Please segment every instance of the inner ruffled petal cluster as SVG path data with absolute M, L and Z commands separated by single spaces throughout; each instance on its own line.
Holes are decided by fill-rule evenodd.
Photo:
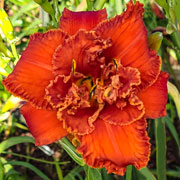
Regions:
M 60 75 L 56 76 L 55 80 L 50 83 L 46 90 L 46 99 L 57 109 L 58 113 L 58 118 L 64 122 L 65 126 L 69 126 L 70 132 L 78 135 L 87 134 L 93 131 L 93 128 L 90 130 L 84 129 L 83 131 L 78 128 L 72 126 L 73 122 L 68 124 L 67 119 L 72 122 L 71 118 L 75 118 L 79 111 L 85 111 L 83 110 L 91 111 L 88 118 L 82 120 L 86 122 L 88 129 L 93 126 L 93 123 L 100 117 L 111 124 L 116 124 L 125 125 L 130 123 L 141 118 L 144 114 L 144 109 L 143 102 L 138 98 L 137 94 L 139 90 L 138 89 L 141 83 L 140 73 L 137 68 L 127 67 L 123 67 L 120 60 L 113 59 L 106 64 L 105 61 L 98 64 L 99 68 L 99 76 L 93 76 L 90 71 L 88 75 L 81 72 L 76 71 L 78 64 L 79 60 L 72 59 L 71 68 L 69 75 Z M 110 118 L 109 115 L 110 109 L 120 112 L 123 118 Z M 89 61 L 89 66 L 91 66 L 91 61 Z M 130 117 L 126 118 L 126 113 Z M 97 48 L 95 46 L 94 50 Z

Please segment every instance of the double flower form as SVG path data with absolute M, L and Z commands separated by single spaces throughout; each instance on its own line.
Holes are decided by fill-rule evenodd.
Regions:
M 141 3 L 137 2 L 134 5 L 131 0 L 127 5 L 127 9 L 124 13 L 109 20 L 107 18 L 106 10 L 83 12 L 72 12 L 67 9 L 65 9 L 61 18 L 59 29 L 49 31 L 45 33 L 37 33 L 31 36 L 27 47 L 13 71 L 3 82 L 9 92 L 27 101 L 25 105 L 21 108 L 21 112 L 25 118 L 28 126 L 34 138 L 37 146 L 49 144 L 70 134 L 77 138 L 80 143 L 76 150 L 82 155 L 85 162 L 89 165 L 96 168 L 105 167 L 110 174 L 112 172 L 121 175 L 125 174 L 126 166 L 132 164 L 138 169 L 146 166 L 149 159 L 150 149 L 149 138 L 146 131 L 147 124 L 145 118 L 158 118 L 166 115 L 165 107 L 167 99 L 167 84 L 168 74 L 164 72 L 160 71 L 161 61 L 156 52 L 148 48 L 147 39 L 147 33 L 142 18 L 144 10 Z

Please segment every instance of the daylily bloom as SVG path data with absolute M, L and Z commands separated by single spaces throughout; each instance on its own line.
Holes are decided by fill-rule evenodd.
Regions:
M 125 174 L 126 166 L 132 164 L 138 169 L 146 166 L 149 159 L 150 148 L 149 138 L 146 131 L 147 124 L 145 118 L 156 118 L 166 116 L 167 86 L 168 73 L 160 71 L 161 61 L 156 52 L 148 48 L 147 37 L 147 32 L 142 19 L 143 11 L 144 13 L 143 5 L 138 2 L 134 4 L 131 0 L 127 5 L 127 10 L 123 13 L 107 21 L 106 10 L 83 12 L 72 12 L 65 8 L 60 21 L 59 29 L 49 31 L 45 33 L 37 33 L 31 36 L 27 47 L 13 71 L 3 82 L 9 92 L 27 101 L 27 103 L 21 108 L 21 112 L 25 118 L 28 126 L 34 138 L 37 146 L 48 144 L 60 139 L 66 135 L 71 134 L 79 140 L 80 144 L 77 150 L 82 156 L 85 162 L 90 166 L 96 168 L 105 167 L 110 174 L 112 172 L 121 175 Z

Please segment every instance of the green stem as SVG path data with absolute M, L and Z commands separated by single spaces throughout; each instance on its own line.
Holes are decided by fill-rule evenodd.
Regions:
M 173 70 L 168 58 L 165 52 L 164 55 L 165 62 L 169 71 L 173 77 L 174 79 L 174 81 L 179 90 L 180 90 L 180 85 L 177 80 L 176 75 L 174 72 L 174 70 Z
M 172 40 L 177 48 L 180 50 L 180 41 L 178 37 L 177 32 L 173 32 L 171 35 Z
M 76 149 L 69 140 L 65 137 L 60 140 L 67 145 L 74 151 L 76 151 Z
M 115 4 L 116 14 L 121 14 L 123 10 L 123 5 L 122 0 L 115 0 Z
M 10 154 L 14 156 L 25 158 L 27 159 L 27 158 L 31 160 L 37 161 L 43 163 L 50 164 L 54 164 L 54 165 L 58 163 L 59 164 L 65 164 L 69 163 L 69 161 L 63 162 L 55 162 L 44 160 L 38 158 L 34 158 L 29 156 L 24 155 L 11 152 L 9 152 L 3 151 L 2 154 Z
M 179 49 L 175 51 L 176 53 L 177 58 L 179 63 L 180 63 L 180 52 L 179 54 L 180 48 L 180 38 L 179 40 L 177 32 L 173 32 L 171 35 L 172 40 L 174 44 L 174 45 Z
M 128 165 L 130 166 L 127 166 L 126 176 L 126 180 L 131 180 L 132 178 L 132 165 Z
M 53 6 L 55 10 L 55 14 L 56 22 L 59 20 L 60 14 L 58 6 L 58 1 L 57 0 L 53 0 Z
M 173 42 L 172 42 L 166 38 L 164 36 L 163 40 L 163 44 L 164 44 L 169 47 L 171 48 L 175 51 L 177 58 L 177 59 L 180 64 L 180 49 L 177 48 L 177 46 L 175 46 Z
M 4 180 L 4 175 L 5 177 L 3 164 L 0 159 L 0 180 Z
M 176 106 L 177 112 L 180 120 L 180 94 L 178 90 L 172 83 L 168 82 L 167 84 L 168 88 L 168 92 L 171 96 L 172 97 L 174 102 Z
M 12 45 L 10 45 L 12 50 L 12 53 L 15 59 L 14 65 L 15 64 L 16 64 L 19 59 L 19 57 L 17 53 L 15 43 L 14 42 L 10 44 Z
M 53 27 L 54 25 L 57 29 L 58 25 L 58 24 L 56 20 L 55 15 L 51 14 L 50 14 L 52 18 L 53 23 Z
M 158 180 L 166 180 L 166 140 L 165 125 L 164 120 L 161 118 L 155 120 L 155 131 L 156 145 L 157 149 L 156 150 L 156 160 L 157 174 Z
M 63 148 L 75 162 L 81 166 L 84 166 L 85 164 L 85 163 L 79 154 L 77 154 L 76 149 L 69 141 L 67 138 L 64 138 L 58 141 L 60 143 Z
M 89 12 L 90 11 L 93 10 L 94 4 L 94 0 L 86 0 L 87 4 L 87 8 Z
M 55 159 L 57 158 L 54 158 L 55 162 L 55 165 L 58 177 L 59 180 L 63 180 L 63 175 L 59 164 L 57 160 Z
M 94 7 L 97 11 L 98 10 L 102 9 L 106 1 L 107 0 L 96 0 L 95 5 L 94 3 Z

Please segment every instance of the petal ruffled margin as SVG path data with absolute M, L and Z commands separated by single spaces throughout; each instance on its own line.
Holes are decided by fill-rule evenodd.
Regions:
M 101 10 L 97 11 L 78 12 L 73 12 L 65 8 L 62 15 L 60 19 L 60 23 L 59 28 L 63 30 L 69 34 L 69 35 L 73 35 L 80 29 L 84 29 L 88 31 L 92 30 L 95 27 L 102 21 L 108 18 L 107 17 L 106 9 Z
M 154 83 L 158 76 L 160 72 L 160 67 L 161 63 L 160 58 L 154 51 L 148 49 L 147 33 L 142 17 L 143 11 L 144 13 L 143 5 L 137 1 L 134 5 L 132 1 L 133 0 L 129 0 L 131 1 L 127 4 L 127 9 L 124 13 L 109 20 L 105 21 L 97 26 L 95 30 L 99 36 L 105 39 L 112 38 L 112 46 L 105 51 L 105 56 L 109 62 L 113 58 L 120 59 L 122 66 L 128 66 L 136 68 L 140 71 L 141 75 L 141 87 L 145 87 L 149 86 Z
M 143 104 L 136 96 L 136 103 L 134 104 L 130 104 L 133 103 L 132 100 L 124 107 L 122 109 L 117 107 L 116 105 L 109 105 L 105 106 L 105 107 L 101 112 L 99 117 L 103 119 L 105 121 L 111 124 L 118 125 L 126 125 L 130 124 L 135 121 L 143 117 L 143 116 L 145 112 Z
M 24 117 L 31 133 L 35 139 L 35 142 L 36 146 L 40 146 L 52 143 L 62 138 L 68 134 L 67 132 L 63 127 L 63 126 L 62 122 L 59 121 L 56 116 L 57 115 L 57 111 L 52 111 L 36 109 L 36 108 L 32 106 L 28 103 L 27 103 L 20 108 L 20 112 Z
M 51 30 L 45 33 L 37 33 L 31 36 L 29 43 L 26 49 L 23 53 L 20 59 L 15 67 L 13 72 L 5 79 L 4 78 L 3 83 L 9 92 L 10 92 L 14 95 L 22 98 L 29 101 L 34 105 L 39 108 L 51 108 L 48 102 L 44 99 L 46 86 L 49 84 L 49 81 L 54 79 L 54 76 L 52 72 L 52 57 L 54 52 L 58 45 L 62 43 L 68 36 L 61 30 Z
M 139 92 L 138 96 L 142 101 L 144 105 L 145 109 L 145 115 L 147 118 L 151 118 L 153 119 L 161 117 L 166 116 L 166 107 L 168 94 L 167 87 L 167 81 L 169 77 L 168 73 L 164 72 L 161 72 L 156 82 L 151 86 L 144 90 L 140 92 Z
M 64 75 L 68 76 L 72 70 L 73 63 L 73 59 L 76 63 L 76 67 L 75 71 L 76 71 L 85 75 L 90 75 L 90 74 L 95 77 L 96 77 L 99 72 L 100 68 L 100 65 L 101 61 L 105 58 L 99 58 L 99 57 L 102 53 L 104 49 L 106 49 L 111 46 L 111 41 L 109 40 L 104 40 L 98 36 L 92 31 L 88 32 L 84 30 L 79 30 L 76 34 L 68 39 L 60 46 L 59 46 L 54 54 L 53 59 L 53 69 L 55 74 L 58 75 Z
M 81 146 L 77 149 L 79 153 L 81 153 L 86 163 L 90 166 L 96 168 L 100 168 L 104 167 L 108 170 L 108 174 L 112 172 L 120 175 L 124 175 L 127 166 L 132 164 L 138 169 L 142 168 L 142 167 L 146 166 L 149 159 L 150 151 L 150 147 L 149 138 L 147 135 L 146 128 L 147 124 L 144 118 L 125 126 L 111 125 L 107 123 L 100 119 L 95 122 L 95 130 L 90 134 L 80 137 Z
M 93 124 L 94 123 L 90 121 L 89 118 L 90 117 L 95 113 L 96 109 L 94 108 L 86 108 L 82 109 L 78 109 L 76 114 L 72 115 L 68 114 L 66 110 L 62 111 L 58 111 L 57 116 L 58 114 L 58 120 L 59 118 L 62 122 L 63 120 L 63 127 L 70 133 L 76 135 L 83 135 L 91 133 L 95 128 Z
M 64 83 L 64 77 L 62 76 L 56 76 L 54 80 L 51 80 L 49 84 L 46 88 L 45 90 L 46 92 L 45 99 L 47 99 L 47 101 L 51 104 L 53 108 L 58 108 L 58 105 L 61 100 L 66 94 L 67 93 L 69 88 L 71 87 L 72 83 L 73 82 L 69 81 L 66 83 Z

